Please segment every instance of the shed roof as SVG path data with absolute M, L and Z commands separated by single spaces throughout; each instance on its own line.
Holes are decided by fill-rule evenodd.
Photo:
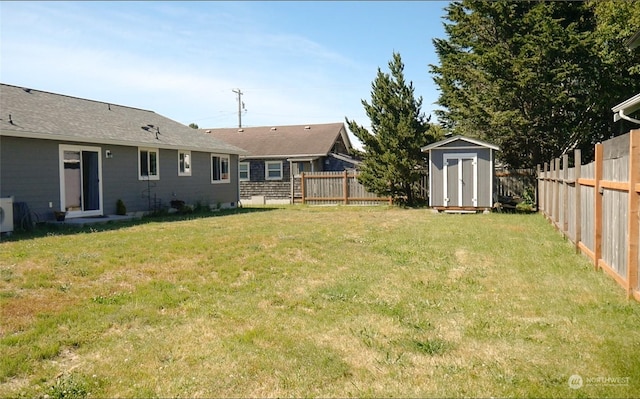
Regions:
M 423 147 L 421 149 L 422 152 L 426 152 L 433 149 L 449 144 L 458 140 L 465 141 L 469 143 L 474 145 L 489 148 L 498 151 L 500 150 L 498 146 L 489 143 L 484 141 L 472 138 L 465 137 L 460 135 L 456 135 L 440 141 L 439 141 Z M 450 148 L 456 148 L 454 147 L 447 147 Z
M 0 83 L 0 135 L 31 138 L 132 146 L 143 146 L 157 148 L 168 148 L 236 154 L 245 154 L 244 150 L 215 138 L 201 134 L 196 130 L 151 111 L 20 87 Z
M 348 150 L 351 149 L 351 144 L 342 122 L 336 123 L 305 125 L 270 126 L 235 128 L 200 129 L 200 131 L 219 139 L 247 150 L 250 156 L 274 158 L 278 157 L 325 156 L 329 154 L 337 140 L 342 137 Z

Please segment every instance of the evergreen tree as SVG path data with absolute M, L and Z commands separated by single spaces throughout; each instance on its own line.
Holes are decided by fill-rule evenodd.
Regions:
M 531 167 L 576 148 L 582 148 L 587 157 L 594 143 L 610 135 L 613 130 L 610 107 L 640 91 L 640 79 L 630 79 L 633 69 L 608 66 L 603 57 L 604 53 L 617 65 L 622 57 L 629 57 L 628 51 L 623 53 L 619 45 L 604 51 L 605 40 L 598 41 L 598 20 L 593 9 L 604 8 L 597 2 L 523 2 L 499 1 L 493 2 L 465 0 L 452 3 L 446 8 L 445 29 L 448 38 L 433 40 L 441 64 L 430 68 L 441 93 L 438 103 L 446 109 L 437 111 L 440 121 L 457 133 L 481 138 L 501 146 L 501 159 L 514 167 Z
M 362 100 L 365 111 L 371 122 L 371 132 L 355 122 L 346 120 L 350 130 L 363 144 L 364 149 L 359 181 L 370 190 L 378 194 L 392 197 L 394 202 L 409 205 L 415 205 L 417 201 L 417 183 L 421 176 L 421 170 L 424 166 L 424 157 L 420 148 L 435 141 L 427 118 L 421 112 L 422 98 L 415 99 L 412 81 L 407 84 L 404 77 L 404 67 L 400 54 L 393 52 L 393 58 L 388 64 L 391 73 L 384 73 L 378 68 L 376 79 L 372 82 L 371 103 Z

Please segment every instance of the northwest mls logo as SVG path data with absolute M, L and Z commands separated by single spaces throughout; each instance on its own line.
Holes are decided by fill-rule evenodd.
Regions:
M 584 380 L 582 376 L 575 374 L 569 377 L 568 382 L 569 388 L 576 390 L 588 385 L 595 386 L 595 385 L 602 386 L 628 386 L 630 382 L 630 377 L 588 377 Z
M 582 387 L 584 383 L 582 377 L 579 375 L 575 374 L 570 376 L 568 380 L 569 388 L 576 390 L 581 388 Z

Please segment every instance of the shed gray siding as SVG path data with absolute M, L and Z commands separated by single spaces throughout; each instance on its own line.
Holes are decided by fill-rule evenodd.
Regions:
M 494 171 L 492 167 L 493 162 L 490 149 L 478 146 L 475 148 L 448 148 L 452 145 L 470 147 L 470 143 L 456 141 L 431 150 L 431 171 L 430 186 L 431 206 L 438 207 L 447 206 L 444 202 L 443 182 L 444 178 L 444 154 L 469 154 L 476 153 L 478 162 L 477 174 L 478 172 L 477 191 L 478 197 L 477 208 L 492 208 L 493 200 L 493 188 L 490 183 L 494 180 Z M 455 187 L 448 193 L 451 198 L 452 192 L 457 196 L 457 187 Z M 462 161 L 464 165 L 463 172 L 468 169 L 466 161 Z M 447 185 L 452 186 L 453 180 Z M 466 195 L 464 199 L 467 203 Z
M 230 155 L 230 183 L 211 184 L 211 152 L 192 152 L 192 176 L 178 176 L 178 151 L 166 149 L 159 150 L 159 180 L 146 181 L 138 179 L 138 147 L 129 146 L 103 145 L 92 143 L 67 142 L 0 136 L 0 197 L 14 196 L 15 202 L 26 202 L 31 210 L 38 213 L 41 219 L 53 219 L 52 210 L 61 210 L 60 197 L 59 144 L 79 146 L 100 147 L 102 166 L 103 214 L 112 214 L 116 213 L 116 201 L 121 198 L 126 206 L 128 212 L 143 212 L 149 210 L 147 191 L 151 187 L 151 197 L 155 196 L 164 205 L 169 205 L 171 200 L 177 199 L 190 203 L 200 202 L 204 205 L 230 203 L 236 206 L 238 199 L 238 155 Z M 109 149 L 114 157 L 107 159 L 104 152 Z M 54 205 L 49 209 L 49 201 Z

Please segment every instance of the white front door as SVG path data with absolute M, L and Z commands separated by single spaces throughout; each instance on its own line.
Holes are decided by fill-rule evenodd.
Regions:
M 448 154 L 443 154 L 443 183 L 444 207 L 477 207 L 477 153 L 450 153 Z
M 59 149 L 60 169 L 60 181 L 61 209 L 67 212 L 67 217 L 98 216 L 103 214 L 102 178 L 101 159 L 101 147 L 92 147 L 60 145 Z

